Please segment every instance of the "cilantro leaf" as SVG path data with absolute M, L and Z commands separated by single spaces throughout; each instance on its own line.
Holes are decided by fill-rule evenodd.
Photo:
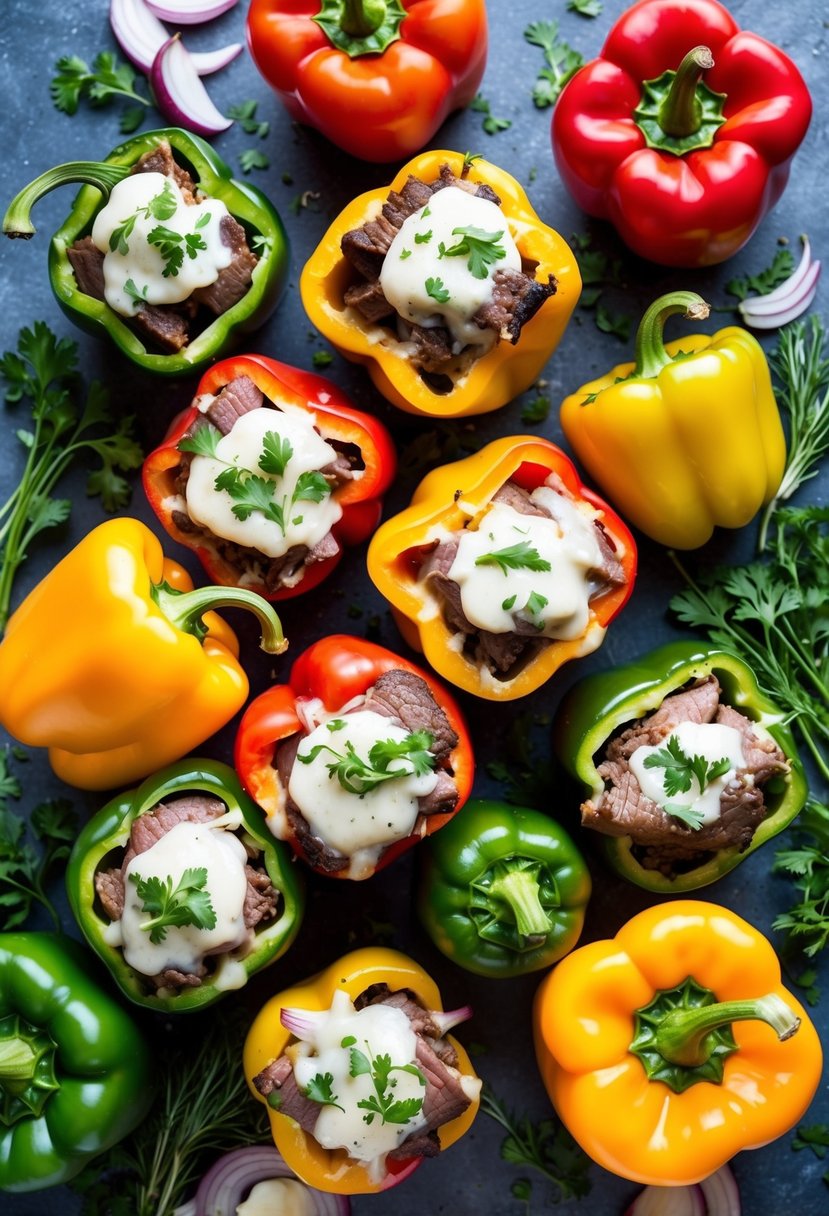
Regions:
M 420 776 L 434 769 L 437 762 L 434 753 L 429 750 L 434 742 L 433 736 L 427 731 L 416 731 L 409 734 L 399 741 L 391 739 L 379 740 L 370 748 L 367 761 L 361 758 L 350 740 L 346 740 L 343 753 L 327 744 L 316 744 L 307 752 L 297 752 L 296 760 L 309 765 L 324 751 L 335 758 L 325 764 L 330 775 L 338 780 L 343 789 L 360 797 L 388 781 L 412 775 Z M 408 764 L 391 766 L 393 761 L 405 760 Z
M 355 1047 L 351 1047 L 350 1054 L 349 1075 L 353 1078 L 362 1075 L 366 1075 L 371 1073 L 372 1069 L 371 1061 L 362 1051 Z
M 432 229 L 424 233 L 417 233 L 414 237 L 415 244 L 425 244 L 430 242 L 433 234 Z
M 548 598 L 535 591 L 532 591 L 526 603 L 525 609 L 531 616 L 539 616 L 548 603 Z M 543 623 L 538 623 L 537 627 L 543 631 Z
M 374 1056 L 368 1043 L 364 1041 L 368 1055 L 352 1045 L 349 1054 L 349 1073 L 352 1078 L 364 1075 L 370 1075 L 375 1093 L 357 1102 L 357 1107 L 368 1112 L 363 1118 L 368 1126 L 378 1115 L 382 1123 L 404 1124 L 415 1118 L 421 1112 L 424 1098 L 395 1099 L 387 1090 L 394 1088 L 395 1082 L 390 1079 L 392 1072 L 405 1072 L 417 1077 L 421 1085 L 425 1087 L 425 1078 L 416 1064 L 393 1065 L 390 1054 L 384 1053 Z
M 788 911 L 779 915 L 774 922 L 774 929 L 787 931 L 789 947 L 800 947 L 808 958 L 814 957 L 829 945 L 829 806 L 810 798 L 793 826 L 793 838 L 798 847 L 776 850 L 773 870 L 789 876 L 799 897 Z M 801 977 L 802 982 L 806 984 L 806 977 Z
M 544 573 L 552 568 L 550 562 L 542 558 L 536 549 L 527 541 L 522 541 L 510 546 L 479 556 L 475 562 L 475 566 L 498 565 L 505 577 L 510 569 L 527 569 Z
M 275 477 L 284 477 L 285 470 L 293 454 L 293 448 L 291 442 L 286 438 L 281 437 L 277 431 L 267 431 L 263 439 L 263 451 L 259 458 L 258 464 L 261 470 Z
M 452 235 L 460 236 L 461 240 L 450 247 L 441 249 L 441 256 L 447 257 L 468 255 L 467 266 L 474 278 L 487 279 L 488 267 L 506 256 L 505 248 L 498 243 L 504 234 L 504 230 L 489 232 L 473 226 L 467 227 L 457 227 L 452 230 Z
M 296 487 L 292 496 L 292 504 L 299 501 L 321 502 L 331 491 L 331 486 L 323 474 L 317 471 L 305 471 L 298 477 Z
M 151 918 L 139 926 L 144 931 L 148 931 L 152 944 L 158 944 L 166 940 L 168 927 L 193 926 L 202 930 L 215 928 L 216 916 L 211 903 L 210 893 L 206 890 L 207 870 L 204 866 L 186 869 L 174 888 L 172 875 L 163 879 L 153 876 L 144 879 L 136 871 L 130 872 L 129 879 L 135 886 L 145 914 Z
M 509 129 L 512 125 L 512 121 L 492 116 L 490 102 L 482 94 L 478 93 L 468 107 L 472 110 L 484 114 L 482 125 L 484 132 L 491 136 L 501 131 Z M 471 157 L 468 162 L 465 156 L 464 163 L 464 168 L 474 159 L 479 157 Z
M 266 138 L 269 132 L 269 122 L 265 120 L 260 121 L 255 118 L 258 104 L 255 100 L 248 99 L 237 105 L 228 107 L 227 111 L 228 117 L 238 122 L 246 134 L 257 136 L 262 139 Z
M 666 794 L 671 798 L 678 793 L 690 792 L 694 778 L 701 794 L 711 782 L 724 775 L 731 766 L 731 761 L 726 757 L 710 762 L 700 755 L 689 756 L 684 750 L 676 734 L 671 734 L 665 746 L 650 754 L 644 759 L 644 767 L 648 769 L 665 768 L 664 785 Z
M 182 267 L 184 260 L 183 238 L 181 234 L 163 225 L 159 225 L 148 234 L 147 239 L 148 244 L 157 247 L 164 263 L 162 277 L 176 277 Z
M 148 217 L 161 221 L 171 218 L 178 208 L 178 204 L 169 179 L 165 179 L 164 185 L 159 193 L 150 199 L 146 209 Z
M 485 1087 L 481 1096 L 481 1111 L 501 1125 L 507 1134 L 501 1145 L 501 1158 L 512 1164 L 529 1167 L 539 1172 L 557 1188 L 556 1199 L 564 1201 L 583 1197 L 589 1193 L 591 1184 L 588 1174 L 590 1160 L 556 1116 L 534 1124 L 527 1115 L 519 1116 L 508 1110 L 489 1087 Z
M 771 264 L 757 274 L 733 278 L 726 283 L 725 290 L 742 302 L 752 293 L 762 296 L 767 294 L 790 277 L 794 269 L 794 258 L 789 248 L 781 247 L 776 250 Z
M 216 458 L 217 454 L 217 446 L 223 435 L 216 426 L 206 421 L 200 421 L 193 431 L 180 440 L 177 446 L 180 451 Z
M 69 115 L 75 115 L 82 99 L 97 107 L 107 104 L 117 97 L 124 97 L 138 104 L 124 112 L 121 122 L 124 133 L 137 129 L 141 122 L 135 119 L 135 109 L 152 105 L 149 99 L 134 90 L 136 74 L 131 65 L 121 62 L 113 52 L 101 52 L 94 60 L 91 69 L 86 62 L 76 55 L 62 56 L 55 65 L 56 74 L 50 83 L 50 93 L 55 108 Z
M 556 101 L 563 87 L 584 62 L 582 55 L 559 37 L 559 24 L 556 20 L 534 22 L 524 29 L 524 37 L 527 42 L 542 49 L 546 65 L 539 73 L 532 95 L 536 108 L 546 108 Z
M 267 170 L 270 166 L 270 161 L 266 154 L 259 149 L 253 148 L 248 149 L 243 149 L 239 154 L 239 163 L 243 173 L 247 175 L 253 170 Z
M 688 827 L 694 830 L 699 830 L 703 824 L 703 811 L 691 805 L 670 801 L 660 805 L 665 812 L 673 818 L 681 821 Z
M 594 18 L 601 14 L 603 7 L 601 0 L 567 0 L 567 9 L 585 17 Z
M 273 481 L 234 466 L 229 466 L 218 475 L 214 483 L 216 489 L 228 493 L 234 501 L 232 512 L 241 522 L 247 520 L 254 511 L 258 511 L 266 517 L 277 523 L 284 533 L 284 504 L 277 503 L 273 498 L 274 485 Z
M 316 368 L 323 368 L 329 366 L 333 361 L 333 355 L 330 351 L 321 350 L 313 352 L 312 359 L 312 365 Z
M 338 1103 L 338 1096 L 333 1093 L 333 1074 L 327 1072 L 326 1074 L 318 1073 L 310 1079 L 304 1091 L 304 1096 L 308 1099 L 321 1105 L 331 1105 L 342 1111 L 345 1109 Z
M 144 284 L 143 288 L 139 289 L 132 278 L 128 278 L 124 285 L 124 293 L 137 304 L 141 304 L 146 303 L 146 297 L 148 289 L 148 284 Z
M 450 299 L 450 293 L 446 289 L 441 278 L 430 277 L 425 280 L 425 288 L 427 295 L 434 299 L 436 302 L 445 303 Z
M 632 323 L 631 317 L 627 314 L 611 312 L 604 304 L 598 303 L 596 307 L 595 322 L 598 329 L 603 332 L 614 336 L 623 341 L 627 341 L 630 335 Z
M 133 134 L 140 128 L 146 116 L 146 110 L 140 105 L 127 106 L 123 109 L 119 118 L 119 133 L 126 135 Z

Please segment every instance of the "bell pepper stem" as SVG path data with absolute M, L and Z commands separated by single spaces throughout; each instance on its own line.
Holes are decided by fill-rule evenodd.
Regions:
M 525 938 L 545 938 L 550 931 L 550 924 L 548 916 L 539 898 L 539 883 L 536 875 L 531 869 L 511 870 L 493 879 L 489 889 L 490 896 L 507 904 L 512 912 L 518 933 Z
M 663 131 L 668 135 L 678 138 L 684 138 L 697 132 L 701 126 L 702 116 L 702 107 L 697 95 L 697 86 L 704 72 L 714 67 L 714 61 L 710 49 L 705 46 L 697 46 L 687 53 L 679 65 L 670 88 L 659 110 L 658 121 Z
M 38 1057 L 30 1044 L 23 1038 L 18 1035 L 0 1040 L 0 1088 L 4 1087 L 2 1083 L 28 1081 L 33 1078 Z
M 225 607 L 239 607 L 252 612 L 258 619 L 262 628 L 261 649 L 270 654 L 282 654 L 289 644 L 283 634 L 280 620 L 272 606 L 258 594 L 243 588 L 210 585 L 187 592 L 177 592 L 166 584 L 153 586 L 152 596 L 163 615 L 178 629 L 199 636 L 204 636 L 203 616 L 206 612 Z
M 772 993 L 759 998 L 721 1002 L 694 1008 L 676 1009 L 667 1014 L 656 1031 L 655 1047 L 666 1061 L 692 1068 L 705 1064 L 711 1053 L 711 1044 L 705 1041 L 712 1030 L 739 1020 L 759 1020 L 768 1024 L 776 1033 L 780 1041 L 785 1041 L 797 1032 L 801 1020 L 781 998 Z
M 363 37 L 372 33 L 379 28 L 385 18 L 386 12 L 385 0 L 343 0 L 342 7 L 343 11 L 340 23 L 342 30 L 351 37 Z
M 57 166 L 42 174 L 22 189 L 9 204 L 3 219 L 3 232 L 10 238 L 30 238 L 36 231 L 30 217 L 31 209 L 41 197 L 60 186 L 75 182 L 91 185 L 98 189 L 106 200 L 115 185 L 129 175 L 131 167 L 100 162 L 76 161 Z
M 673 358 L 665 351 L 663 332 L 665 323 L 670 316 L 682 314 L 689 320 L 704 320 L 710 314 L 710 307 L 697 293 L 679 290 L 660 297 L 650 305 L 643 316 L 638 329 L 635 342 L 635 369 L 632 375 L 638 378 L 655 378 L 663 368 L 671 362 Z

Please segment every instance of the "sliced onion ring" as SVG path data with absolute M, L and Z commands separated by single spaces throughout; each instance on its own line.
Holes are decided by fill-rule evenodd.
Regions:
M 672 1187 L 649 1186 L 643 1189 L 626 1211 L 625 1216 L 741 1216 L 741 1205 L 737 1183 L 729 1166 L 725 1165 L 697 1185 Z
M 802 235 L 803 250 L 798 267 L 788 279 L 767 295 L 750 297 L 740 302 L 738 310 L 744 323 L 754 329 L 776 329 L 799 317 L 811 304 L 815 296 L 821 272 L 821 261 L 812 261 L 809 239 Z
M 200 24 L 214 19 L 235 6 L 238 0 L 147 0 L 147 7 L 159 17 L 177 25 Z
M 195 1197 L 195 1216 L 235 1216 L 236 1209 L 250 1189 L 258 1182 L 278 1178 L 297 1178 L 274 1146 L 252 1146 L 236 1150 L 220 1158 L 203 1177 Z M 314 1216 L 350 1216 L 350 1202 L 346 1197 L 322 1192 L 307 1186 L 307 1193 L 313 1204 Z
M 140 71 L 149 74 L 156 54 L 169 37 L 168 32 L 143 0 L 110 0 L 110 23 L 114 36 L 124 54 Z M 234 43 L 210 52 L 190 53 L 199 77 L 209 75 L 225 67 L 239 55 L 243 48 L 242 43 Z
M 741 1216 L 741 1204 L 739 1192 L 735 1178 L 729 1166 L 725 1165 L 699 1184 L 706 1202 L 708 1216 Z
M 227 129 L 232 125 L 232 120 L 221 114 L 212 101 L 195 69 L 192 58 L 181 42 L 179 35 L 175 34 L 159 49 L 154 59 L 150 74 L 150 81 L 158 108 L 167 120 L 203 136 L 211 136 Z

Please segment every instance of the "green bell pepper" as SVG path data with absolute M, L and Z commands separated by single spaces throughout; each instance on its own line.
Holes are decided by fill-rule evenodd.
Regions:
M 68 938 L 46 933 L 0 933 L 0 1189 L 19 1193 L 62 1184 L 79 1172 L 89 1159 L 119 1142 L 141 1122 L 149 1108 L 153 1092 L 149 1049 L 134 1022 L 89 976 L 82 947 Z
M 233 770 L 219 762 L 190 758 L 179 762 L 147 778 L 140 787 L 117 796 L 89 821 L 74 845 L 67 867 L 67 889 L 71 909 L 88 942 L 109 968 L 122 991 L 135 1003 L 165 1012 L 188 1012 L 200 1009 L 220 998 L 228 990 L 241 987 L 251 976 L 283 955 L 297 935 L 304 911 L 304 890 L 288 847 L 273 838 L 258 807 L 244 793 Z M 154 809 L 162 800 L 188 793 L 205 794 L 223 801 L 230 812 L 240 814 L 243 839 L 261 850 L 261 861 L 281 899 L 275 917 L 261 921 L 253 931 L 253 941 L 246 953 L 240 948 L 223 957 L 228 961 L 216 966 L 197 986 L 184 988 L 171 995 L 159 996 L 154 985 L 127 963 L 119 946 L 113 945 L 109 919 L 95 892 L 95 874 L 120 865 L 135 818 Z
M 419 917 L 438 949 L 462 968 L 483 976 L 508 978 L 550 966 L 576 946 L 592 886 L 585 862 L 569 835 L 553 820 L 539 811 L 484 799 L 473 800 L 450 822 L 421 845 L 423 866 L 418 898 Z
M 716 881 L 790 823 L 804 805 L 808 790 L 805 776 L 790 729 L 785 725 L 785 714 L 762 693 L 750 667 L 732 653 L 696 642 L 679 641 L 662 647 L 629 664 L 593 674 L 578 682 L 564 697 L 553 726 L 554 749 L 566 770 L 583 785 L 585 797 L 597 801 L 606 785 L 597 771 L 606 744 L 616 732 L 658 709 L 667 696 L 713 673 L 721 683 L 722 700 L 768 731 L 789 761 L 789 773 L 774 776 L 763 787 L 767 812 L 746 849 L 741 852 L 736 846 L 715 850 L 690 869 L 670 874 L 643 866 L 641 851 L 629 836 L 601 836 L 609 865 L 626 879 L 647 890 L 667 894 L 688 892 Z
M 204 140 L 177 127 L 145 132 L 116 147 L 103 162 L 72 162 L 54 167 L 23 189 L 10 204 L 3 221 L 3 231 L 9 236 L 30 237 L 35 230 L 29 218 L 31 207 L 44 194 L 70 181 L 86 183 L 77 195 L 70 214 L 52 238 L 49 255 L 49 271 L 52 288 L 60 306 L 73 322 L 95 335 L 106 334 L 132 362 L 148 371 L 165 375 L 187 375 L 228 353 L 238 335 L 254 330 L 264 322 L 276 306 L 286 284 L 289 266 L 289 244 L 282 220 L 266 196 L 256 188 L 232 178 L 230 168 Z M 132 165 L 165 139 L 181 164 L 189 170 L 203 193 L 224 203 L 233 217 L 245 228 L 260 261 L 253 270 L 251 288 L 235 305 L 219 316 L 177 353 L 162 354 L 146 346 L 140 334 L 106 303 L 81 291 L 66 251 L 76 240 L 90 233 L 93 221 L 115 185 L 129 175 Z

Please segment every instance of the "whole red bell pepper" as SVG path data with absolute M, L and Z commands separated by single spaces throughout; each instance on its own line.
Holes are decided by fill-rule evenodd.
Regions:
M 322 873 L 331 873 L 312 862 L 285 814 L 286 793 L 276 767 L 275 755 L 278 744 L 307 729 L 303 721 L 303 706 L 314 699 L 321 700 L 327 714 L 338 714 L 343 707 L 372 688 L 381 675 L 397 670 L 415 674 L 423 680 L 459 738 L 448 758 L 448 768 L 458 789 L 458 802 L 450 814 L 433 813 L 423 817 L 422 830 L 385 846 L 374 868 L 380 870 L 427 835 L 442 827 L 466 802 L 472 790 L 474 762 L 471 740 L 459 706 L 442 684 L 427 672 L 377 644 L 349 635 L 332 635 L 315 642 L 295 660 L 287 684 L 273 686 L 252 701 L 242 717 L 235 745 L 235 766 L 244 787 L 265 812 L 273 835 L 287 840 L 297 855 Z M 334 876 L 349 877 L 346 867 Z
M 352 407 L 343 392 L 325 378 L 259 355 L 243 355 L 218 362 L 201 378 L 193 404 L 174 419 L 163 443 L 146 457 L 143 469 L 143 485 L 150 504 L 170 536 L 195 551 L 212 582 L 224 585 L 237 585 L 240 574 L 218 547 L 206 544 L 204 534 L 182 530 L 175 521 L 176 483 L 183 456 L 178 444 L 201 415 L 196 403 L 205 394 L 216 394 L 227 384 L 241 375 L 250 378 L 269 401 L 309 413 L 323 438 L 356 447 L 364 467 L 358 476 L 337 486 L 333 493 L 343 513 L 331 530 L 339 548 L 335 555 L 305 566 L 303 576 L 296 586 L 269 589 L 264 583 L 245 580 L 245 585 L 270 600 L 288 599 L 316 587 L 334 569 L 342 555 L 342 546 L 360 544 L 372 534 L 382 515 L 382 497 L 396 473 L 396 453 L 387 429 L 379 420 Z
M 716 264 L 729 258 L 746 243 L 768 210 L 777 202 L 786 184 L 791 161 L 808 128 L 812 107 L 810 95 L 797 66 L 780 50 L 756 34 L 741 30 L 726 9 L 714 0 L 638 0 L 612 27 L 599 57 L 583 67 L 564 87 L 553 114 L 552 142 L 559 173 L 578 204 L 591 215 L 612 221 L 625 243 L 640 256 L 665 265 L 688 267 Z
M 247 23 L 248 42 L 256 67 L 282 100 L 293 119 L 316 128 L 346 152 L 368 161 L 387 162 L 405 159 L 426 145 L 451 112 L 472 102 L 484 73 L 488 42 L 485 0 L 321 0 L 252 0 Z

